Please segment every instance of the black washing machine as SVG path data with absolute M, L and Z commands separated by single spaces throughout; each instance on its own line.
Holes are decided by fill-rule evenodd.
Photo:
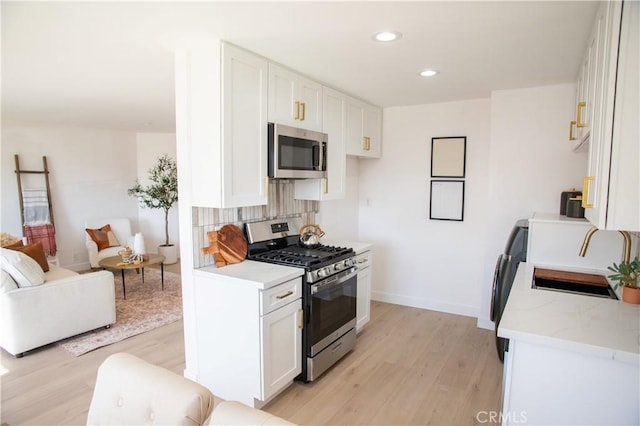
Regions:
M 495 324 L 495 329 L 496 347 L 500 360 L 504 362 L 504 353 L 508 348 L 508 340 L 497 336 L 497 333 L 499 325 L 516 273 L 519 263 L 526 261 L 527 251 L 528 229 L 528 219 L 523 219 L 517 221 L 512 230 L 506 245 L 504 253 L 499 256 L 494 273 L 490 317 Z

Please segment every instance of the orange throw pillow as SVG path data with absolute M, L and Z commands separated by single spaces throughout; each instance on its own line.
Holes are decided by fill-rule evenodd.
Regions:
M 90 237 L 97 245 L 99 251 L 109 247 L 109 241 L 108 237 L 107 232 L 111 230 L 110 225 L 108 224 L 98 229 L 86 229 L 86 231 Z
M 25 246 L 24 245 L 22 241 L 17 241 L 19 242 L 13 243 L 2 247 L 9 249 L 18 248 Z
M 98 250 L 102 250 L 106 248 L 121 245 L 118 241 L 110 227 L 110 223 L 98 229 L 85 229 L 88 234 L 93 241 L 97 244 Z
M 30 257 L 36 261 L 40 266 L 44 272 L 48 272 L 50 268 L 47 261 L 47 257 L 44 251 L 42 243 L 38 241 L 34 243 L 22 246 L 22 243 L 10 246 L 4 247 L 11 250 L 18 251 L 22 252 Z

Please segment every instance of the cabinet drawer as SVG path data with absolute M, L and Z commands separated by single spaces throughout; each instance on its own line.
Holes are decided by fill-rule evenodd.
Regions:
M 260 315 L 264 315 L 301 297 L 302 295 L 302 278 L 300 277 L 260 292 Z
M 356 256 L 355 261 L 356 266 L 361 270 L 366 268 L 370 266 L 372 261 L 372 255 L 371 251 L 367 251 L 362 253 L 361 253 Z

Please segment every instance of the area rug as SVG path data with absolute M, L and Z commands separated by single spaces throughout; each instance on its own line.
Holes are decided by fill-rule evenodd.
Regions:
M 79 356 L 96 349 L 180 320 L 182 315 L 181 280 L 178 274 L 164 271 L 164 291 L 162 291 L 160 269 L 146 268 L 144 272 L 144 283 L 142 283 L 141 275 L 134 270 L 125 270 L 126 301 L 123 297 L 122 280 L 120 271 L 114 271 L 116 298 L 116 322 L 109 329 L 101 328 L 63 340 L 57 343 L 67 351 L 74 355 Z

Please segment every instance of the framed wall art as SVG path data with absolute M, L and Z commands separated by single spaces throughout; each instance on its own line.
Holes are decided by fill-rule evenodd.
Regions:
M 464 215 L 464 200 L 465 182 L 461 180 L 431 180 L 429 216 L 430 219 L 440 220 L 463 221 Z
M 466 141 L 466 137 L 433 137 L 431 143 L 431 177 L 436 178 L 465 178 L 465 173 Z

